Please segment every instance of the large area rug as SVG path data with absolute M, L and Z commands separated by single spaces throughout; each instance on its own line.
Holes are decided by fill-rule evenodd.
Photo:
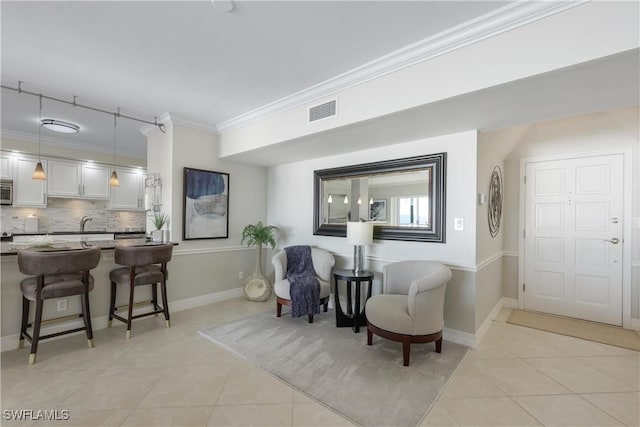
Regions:
M 199 333 L 225 348 L 238 354 L 252 363 L 272 373 L 306 394 L 314 398 L 358 424 L 365 426 L 416 426 L 432 405 L 467 352 L 467 347 L 444 341 L 441 354 L 435 353 L 435 344 L 414 344 L 411 348 L 411 366 L 402 367 L 401 344 L 374 336 L 374 341 L 371 347 L 366 345 L 366 328 L 356 335 L 351 328 L 335 328 L 335 314 L 331 311 L 316 316 L 313 324 L 308 324 L 305 318 L 294 319 L 287 315 L 277 319 L 272 312 L 257 314 L 238 321 L 204 330 Z
M 507 320 L 507 323 L 519 325 L 583 339 L 633 350 L 640 351 L 640 335 L 638 332 L 617 327 L 586 321 L 547 314 L 518 310 L 514 309 Z

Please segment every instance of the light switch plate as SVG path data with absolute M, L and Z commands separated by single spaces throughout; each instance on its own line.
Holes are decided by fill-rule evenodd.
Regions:
M 463 231 L 464 227 L 464 222 L 463 218 L 454 218 L 454 230 L 457 231 Z

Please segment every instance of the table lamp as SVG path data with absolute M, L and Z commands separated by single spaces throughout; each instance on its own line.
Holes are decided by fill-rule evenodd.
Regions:
M 364 271 L 363 253 L 362 246 L 372 244 L 373 240 L 373 223 L 363 222 L 347 222 L 347 242 L 354 245 L 354 266 L 353 271 L 357 274 Z

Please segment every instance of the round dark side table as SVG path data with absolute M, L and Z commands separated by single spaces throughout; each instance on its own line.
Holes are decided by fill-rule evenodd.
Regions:
M 369 271 L 360 271 L 356 273 L 354 270 L 339 270 L 334 272 L 336 325 L 338 327 L 352 327 L 355 333 L 358 333 L 361 325 L 366 325 L 366 319 L 365 308 L 360 309 L 361 291 L 361 282 L 368 282 L 367 294 L 366 299 L 371 298 L 372 284 L 374 274 Z M 347 314 L 344 313 L 340 304 L 339 295 L 339 281 L 346 282 L 347 300 Z M 355 283 L 355 300 L 352 305 L 352 283 Z

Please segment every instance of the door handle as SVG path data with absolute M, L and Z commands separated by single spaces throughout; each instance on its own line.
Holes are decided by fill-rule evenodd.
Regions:
M 612 238 L 608 240 L 604 240 L 605 242 L 609 242 L 613 244 L 617 244 L 621 241 L 617 238 L 616 237 Z

